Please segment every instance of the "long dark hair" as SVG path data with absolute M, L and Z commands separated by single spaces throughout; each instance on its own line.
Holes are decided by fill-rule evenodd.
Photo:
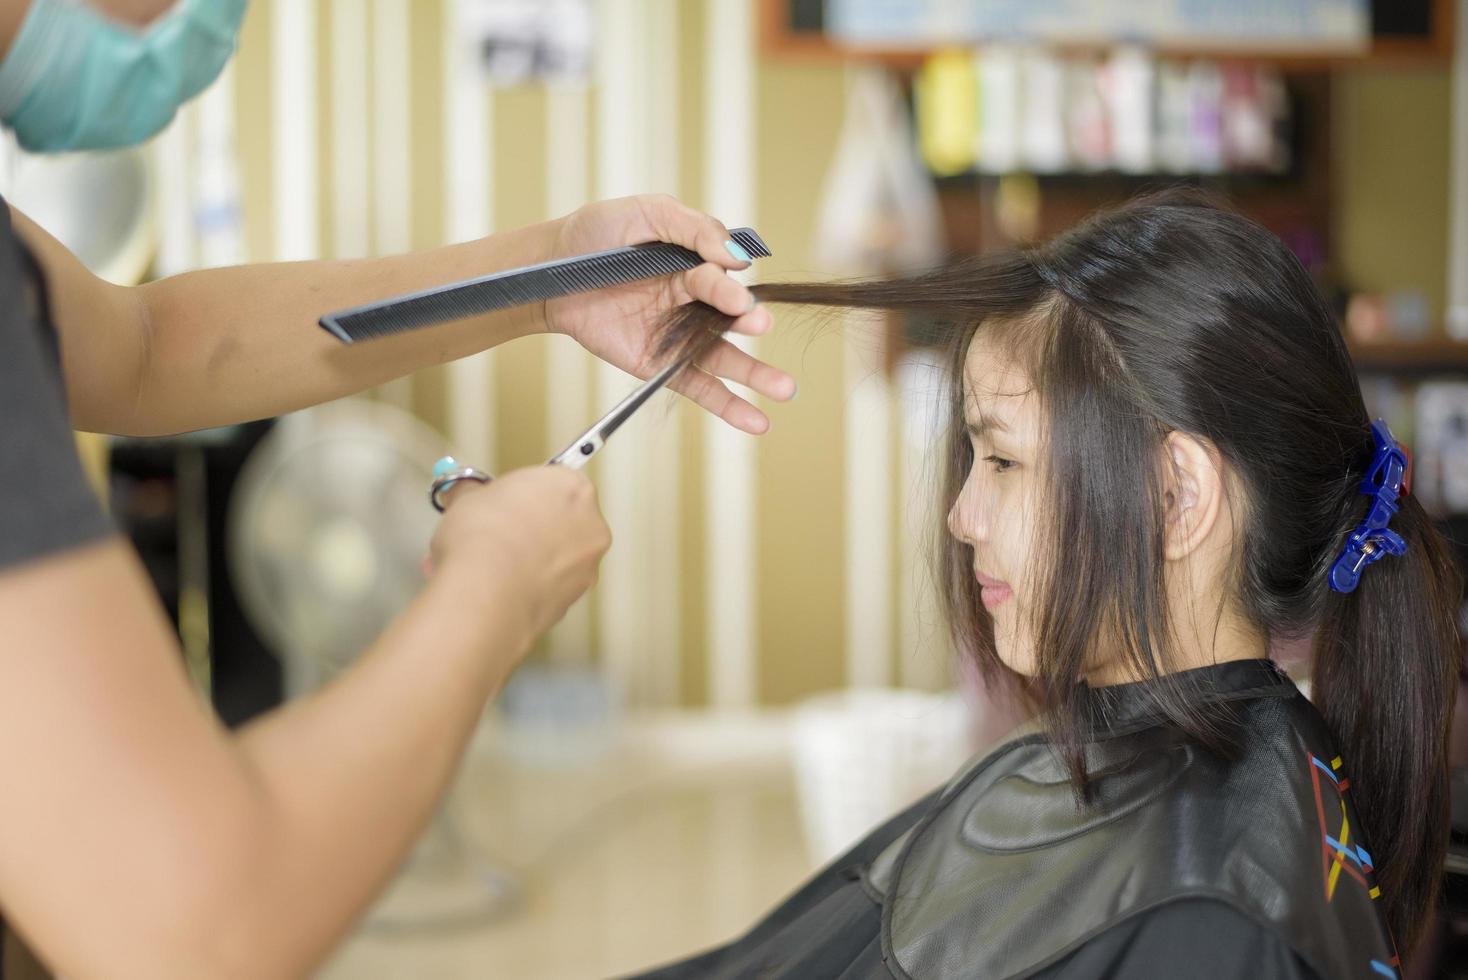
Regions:
M 962 368 L 977 330 L 993 330 L 1029 369 L 1046 419 L 1050 527 L 1039 555 L 1041 607 L 1035 612 L 1037 670 L 1032 689 L 1061 756 L 1083 786 L 1081 692 L 1083 669 L 1104 638 L 1141 677 L 1158 677 L 1170 672 L 1163 546 L 1161 442 L 1173 430 L 1205 438 L 1221 453 L 1237 500 L 1239 532 L 1230 593 L 1244 615 L 1272 640 L 1314 635 L 1313 699 L 1347 760 L 1354 798 L 1375 856 L 1389 925 L 1404 949 L 1410 948 L 1435 903 L 1447 837 L 1446 736 L 1459 648 L 1455 623 L 1461 583 L 1445 543 L 1418 502 L 1407 495 L 1391 525 L 1408 543 L 1407 554 L 1375 563 L 1350 595 L 1328 589 L 1327 571 L 1368 502 L 1357 490 L 1372 450 L 1370 421 L 1340 328 L 1304 268 L 1273 234 L 1196 194 L 1172 190 L 1105 212 L 1043 246 L 955 262 L 923 274 L 871 280 L 757 285 L 761 302 L 904 311 L 947 324 L 953 381 L 944 494 L 951 506 L 974 461 L 963 423 Z M 939 568 L 954 641 L 992 674 L 1003 673 L 972 569 L 972 548 L 946 537 Z M 697 304 L 677 310 L 666 323 L 660 350 L 664 356 L 712 342 L 730 318 Z M 1158 685 L 1159 708 L 1180 728 L 1216 744 L 1221 729 L 1177 686 Z

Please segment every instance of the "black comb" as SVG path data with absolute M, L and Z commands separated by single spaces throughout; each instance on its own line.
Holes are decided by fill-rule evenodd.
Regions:
M 676 273 L 694 268 L 706 261 L 694 251 L 671 243 L 657 242 L 617 248 L 495 273 L 330 313 L 320 318 L 319 325 L 347 344 L 500 309 Z M 758 234 L 749 227 L 730 230 L 730 237 L 754 259 L 773 254 Z

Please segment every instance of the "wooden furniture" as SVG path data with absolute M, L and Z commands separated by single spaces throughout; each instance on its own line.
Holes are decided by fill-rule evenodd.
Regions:
M 1218 60 L 1268 61 L 1291 70 L 1339 68 L 1365 64 L 1447 63 L 1453 52 L 1454 22 L 1452 0 L 1372 0 L 1372 41 L 1369 52 L 1357 55 L 1326 54 L 1307 50 L 1276 49 L 1265 54 L 1255 50 L 1237 50 L 1224 47 L 1161 47 L 1157 53 L 1176 58 L 1205 57 Z M 900 69 L 914 69 L 932 52 L 926 49 L 901 47 L 850 47 L 824 34 L 824 0 L 759 0 L 759 36 L 763 55 L 778 58 L 875 61 Z M 1065 45 L 1061 50 L 1084 51 L 1089 46 Z
M 1345 55 L 1280 49 L 1273 51 L 1154 47 L 1161 59 L 1206 58 L 1225 63 L 1268 63 L 1281 69 L 1292 107 L 1294 160 L 1284 174 L 1228 174 L 1212 176 L 1128 175 L 1113 172 L 1033 175 L 1038 184 L 1039 213 L 1034 236 L 1043 240 L 1071 226 L 1099 207 L 1122 202 L 1150 188 L 1178 182 L 1193 184 L 1230 200 L 1237 208 L 1287 240 L 1302 233 L 1315 237 L 1325 255 L 1324 280 L 1333 281 L 1330 268 L 1333 181 L 1331 143 L 1332 75 L 1355 68 L 1444 68 L 1452 58 L 1455 25 L 1453 0 L 1372 0 L 1372 44 L 1365 54 Z M 849 46 L 823 32 L 825 0 L 759 0 L 759 35 L 762 55 L 769 59 L 876 63 L 890 68 L 901 83 L 910 87 L 914 72 L 936 49 Z M 951 253 L 974 255 L 1015 245 L 999 226 L 996 206 L 1000 177 L 977 174 L 935 179 Z M 1468 370 L 1468 346 L 1444 339 L 1357 346 L 1357 361 L 1363 372 L 1414 376 Z M 895 317 L 888 352 L 889 366 L 911 341 Z M 1098 55 L 1103 51 L 1095 47 L 1057 45 L 1061 53 Z

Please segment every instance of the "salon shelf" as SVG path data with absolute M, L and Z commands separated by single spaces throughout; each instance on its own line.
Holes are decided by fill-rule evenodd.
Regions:
M 1468 373 L 1468 342 L 1444 338 L 1435 338 L 1419 341 L 1399 341 L 1380 343 L 1354 343 L 1349 346 L 1358 371 L 1365 373 L 1388 373 L 1402 375 L 1425 375 L 1449 373 Z
M 1373 0 L 1373 28 L 1372 43 L 1367 51 L 1356 54 L 1263 47 L 1238 48 L 1228 44 L 1188 47 L 1161 45 L 1157 53 L 1167 58 L 1271 63 L 1285 69 L 1303 71 L 1346 69 L 1363 65 L 1401 67 L 1449 64 L 1453 55 L 1455 29 L 1452 0 Z M 849 46 L 822 32 L 821 0 L 760 0 L 758 27 L 762 53 L 770 57 L 801 61 L 856 61 L 876 63 L 901 72 L 916 70 L 937 48 L 924 46 L 883 47 Z M 1062 53 L 1085 54 L 1103 53 L 1115 45 L 1058 43 L 1049 46 Z M 1403 19 L 1423 23 L 1389 25 L 1381 22 Z
M 1172 172 L 1157 170 L 1134 173 L 1105 167 L 1096 170 L 1022 171 L 1024 175 L 1033 178 L 1045 190 L 1077 190 L 1092 192 L 1097 188 L 1127 196 L 1157 188 L 1162 185 L 1190 184 L 1204 189 L 1238 191 L 1260 191 L 1293 190 L 1297 185 L 1297 168 L 1280 171 L 1253 169 L 1228 170 L 1213 172 Z M 931 175 L 938 192 L 964 193 L 973 192 L 981 183 L 998 181 L 1004 174 L 972 170 L 959 173 Z

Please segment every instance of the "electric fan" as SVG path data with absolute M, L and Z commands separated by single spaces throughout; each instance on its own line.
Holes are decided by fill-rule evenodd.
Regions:
M 229 506 L 230 567 L 246 614 L 283 661 L 287 696 L 300 696 L 319 688 L 352 663 L 409 603 L 423 583 L 420 567 L 438 518 L 427 501 L 431 462 L 445 453 L 444 442 L 432 429 L 396 407 L 363 399 L 349 399 L 284 416 L 245 462 Z M 518 895 L 511 877 L 489 866 L 464 847 L 446 808 L 442 806 L 397 880 L 367 918 L 368 928 L 409 929 L 477 923 L 510 909 Z

